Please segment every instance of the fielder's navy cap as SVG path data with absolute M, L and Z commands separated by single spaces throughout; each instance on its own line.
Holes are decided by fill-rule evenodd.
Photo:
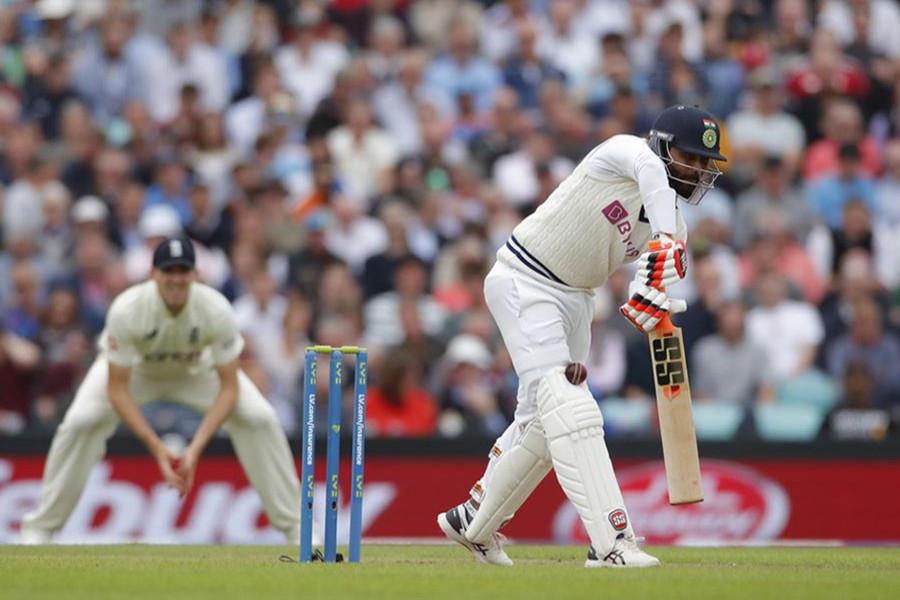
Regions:
M 195 251 L 192 243 L 188 238 L 182 237 L 172 237 L 164 239 L 156 248 L 153 257 L 153 267 L 157 269 L 164 269 L 175 266 L 180 266 L 192 269 L 195 267 Z

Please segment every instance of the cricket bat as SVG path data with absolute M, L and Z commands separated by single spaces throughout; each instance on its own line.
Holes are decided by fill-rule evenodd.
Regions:
M 670 504 L 675 505 L 702 502 L 703 496 L 697 443 L 692 411 L 692 403 L 681 329 L 672 324 L 670 317 L 666 315 L 649 337 L 662 444 Z

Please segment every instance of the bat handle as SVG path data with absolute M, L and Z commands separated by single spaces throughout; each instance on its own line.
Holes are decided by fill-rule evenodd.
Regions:
M 661 333 L 665 333 L 673 331 L 675 327 L 671 320 L 671 316 L 667 313 L 660 321 L 654 330 Z M 657 251 L 662 249 L 662 244 L 657 240 L 651 240 L 649 243 L 649 251 Z M 665 286 L 658 286 L 658 289 L 665 292 Z

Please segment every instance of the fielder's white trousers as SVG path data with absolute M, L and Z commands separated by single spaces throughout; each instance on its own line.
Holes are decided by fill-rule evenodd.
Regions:
M 79 499 L 91 470 L 105 453 L 107 439 L 112 435 L 119 421 L 107 394 L 108 362 L 101 356 L 92 365 L 54 436 L 45 466 L 40 502 L 37 510 L 24 518 L 22 527 L 51 534 L 62 528 Z M 273 527 L 284 533 L 289 543 L 299 543 L 299 510 L 300 486 L 295 466 L 287 440 L 272 407 L 244 373 L 239 371 L 237 404 L 233 413 L 224 424 L 243 469 L 259 495 Z M 203 413 L 211 406 L 219 391 L 219 376 L 213 369 L 203 373 L 163 379 L 149 378 L 137 369 L 132 369 L 129 392 L 138 404 L 164 399 L 181 403 Z
M 539 281 L 497 260 L 486 277 L 484 286 L 487 305 L 498 326 L 518 377 L 517 406 L 513 422 L 494 444 L 502 454 L 518 443 L 526 426 L 538 417 L 537 390 L 541 378 L 553 367 L 564 366 L 572 362 L 587 363 L 590 346 L 591 324 L 593 317 L 593 292 L 573 290 L 567 291 Z M 475 491 L 488 488 L 496 461 L 491 459 Z

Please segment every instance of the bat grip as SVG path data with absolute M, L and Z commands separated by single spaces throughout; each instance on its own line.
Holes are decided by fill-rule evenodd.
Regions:
M 665 333 L 673 331 L 675 327 L 671 320 L 671 316 L 668 312 L 660 321 L 654 330 L 661 333 Z M 662 244 L 657 240 L 651 240 L 649 243 L 649 248 L 650 252 L 662 250 Z M 665 287 L 661 286 L 656 287 L 661 291 L 665 292 Z

